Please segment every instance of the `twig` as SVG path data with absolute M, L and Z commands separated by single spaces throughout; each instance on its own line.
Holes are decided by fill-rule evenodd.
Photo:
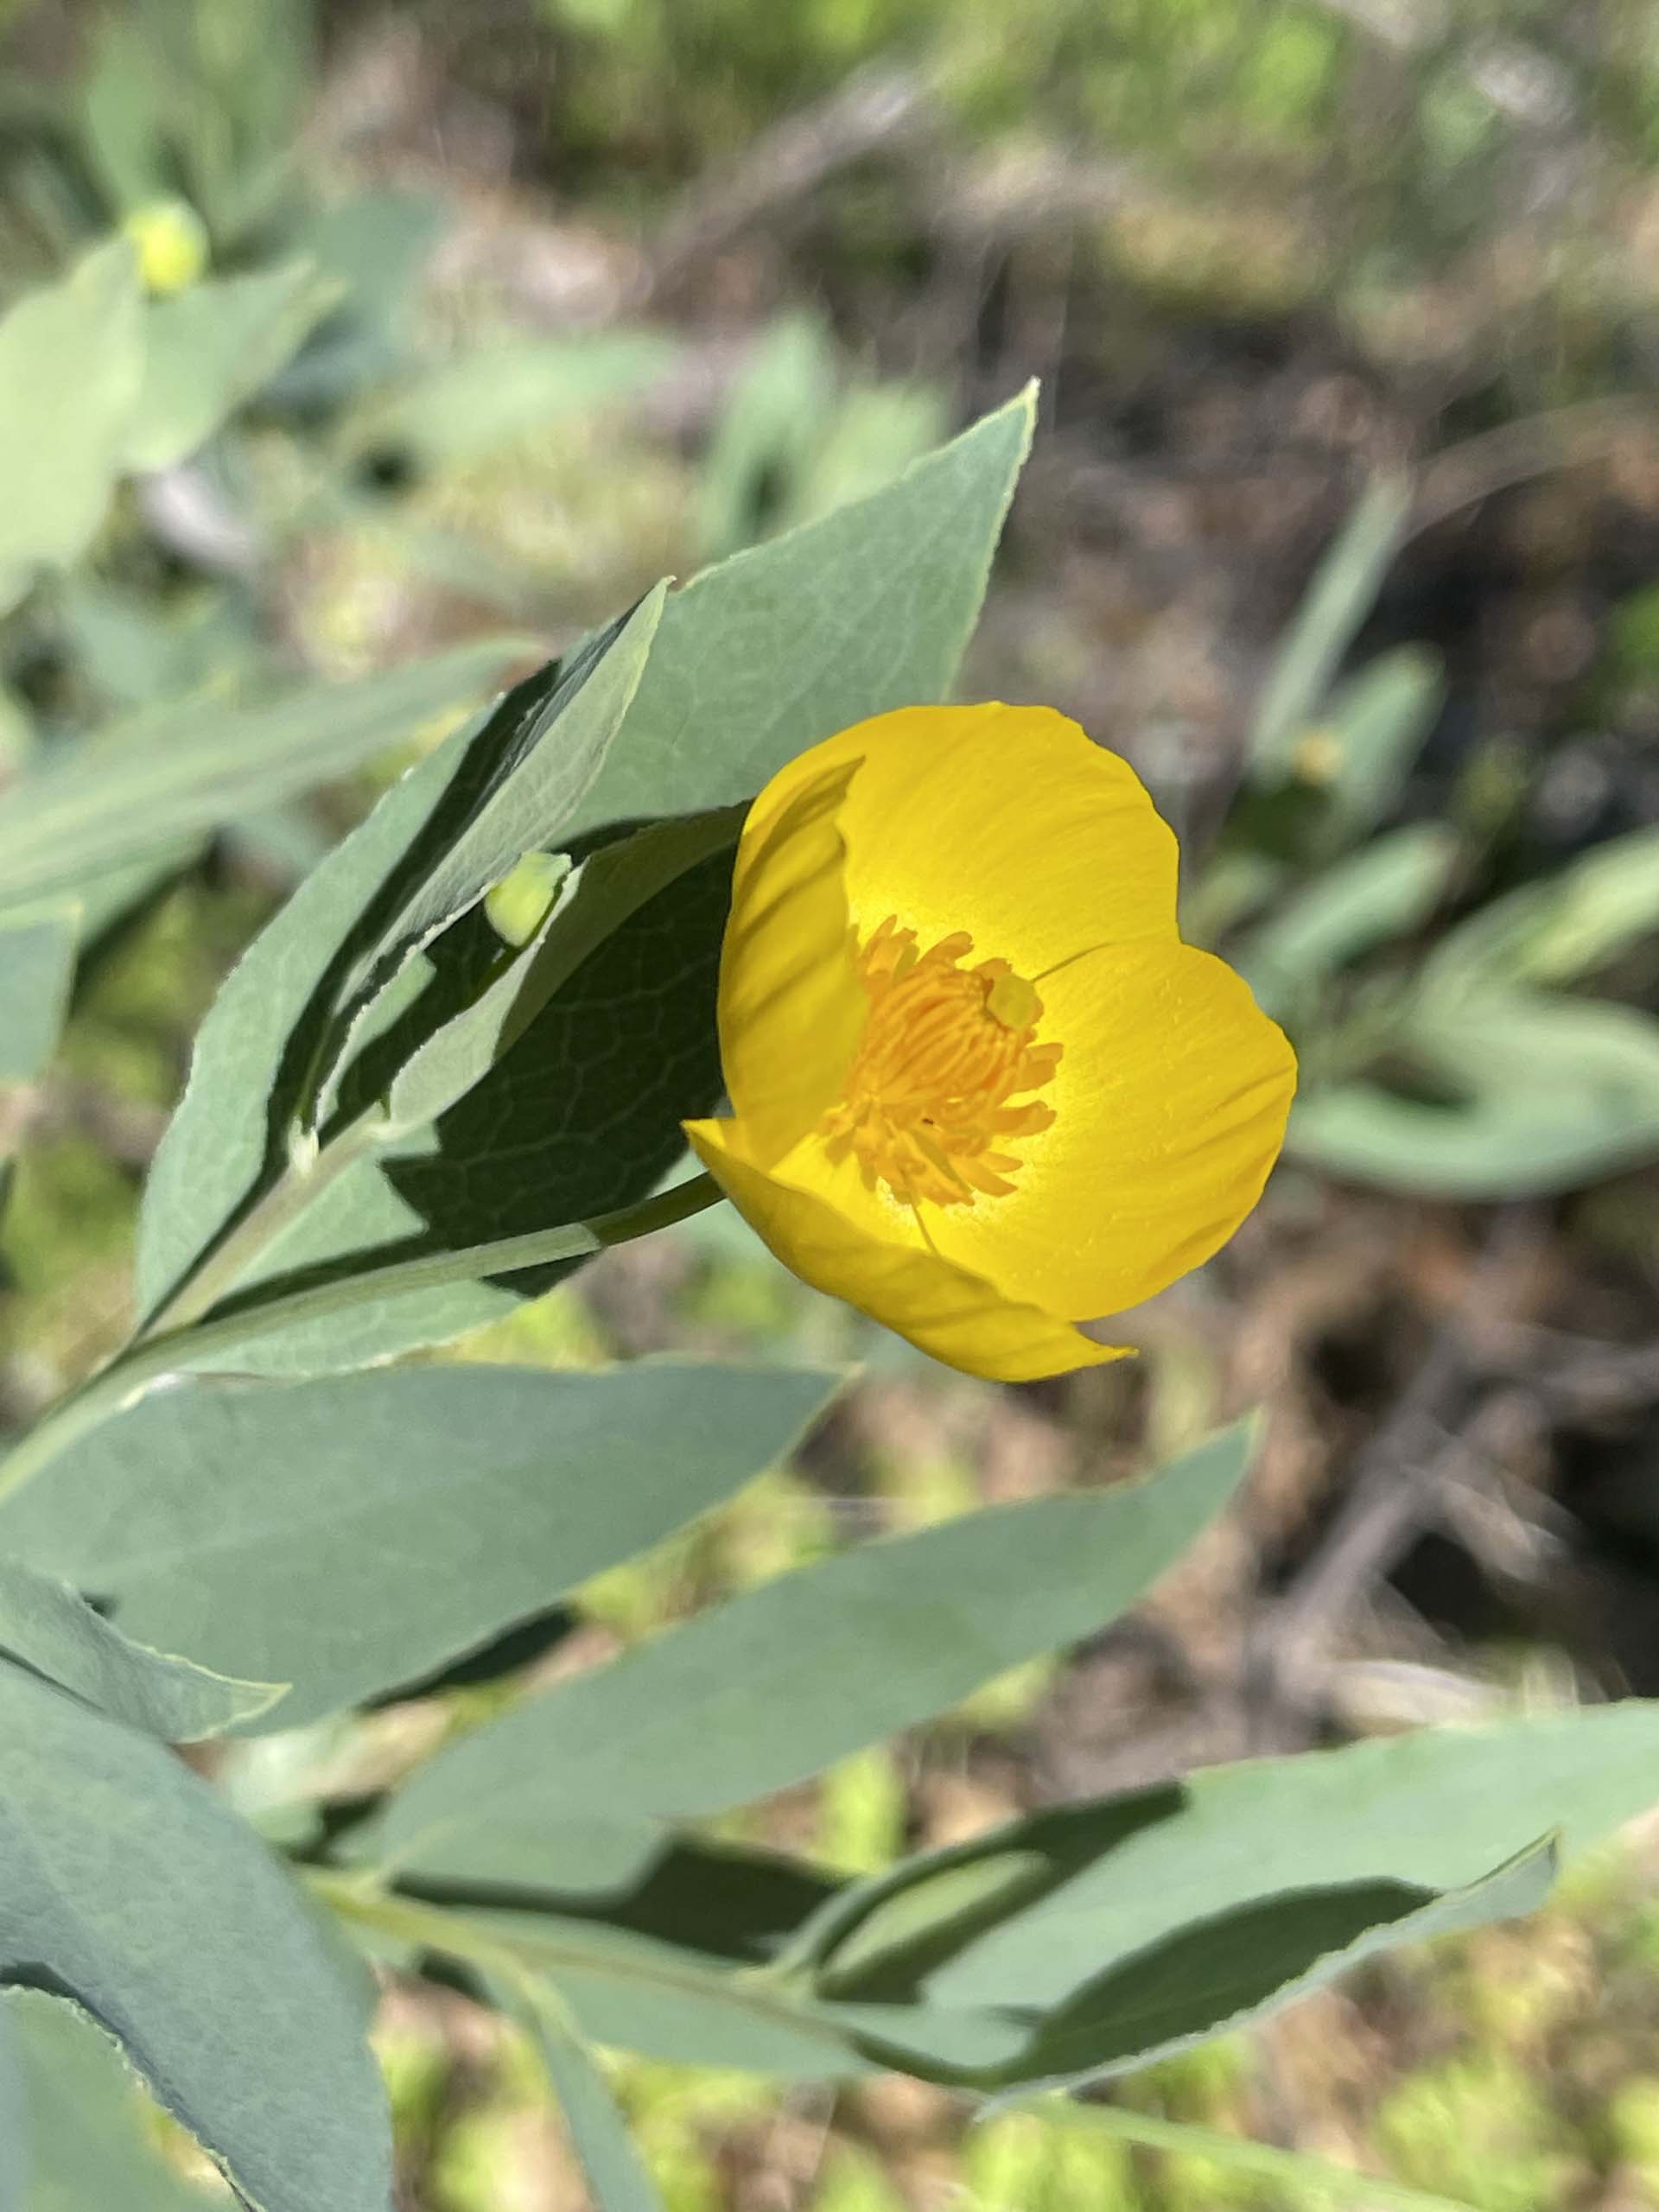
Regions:
M 1127 206 L 1156 200 L 1141 167 L 1128 157 L 1094 156 L 1073 148 L 1038 147 L 986 165 L 982 161 L 953 168 L 929 181 L 929 226 L 947 237 L 1005 239 L 1033 232 L 1046 232 L 1079 219 L 1106 218 Z
M 1244 1669 L 1244 1695 L 1256 1725 L 1272 1733 L 1291 1714 L 1304 1713 L 1307 1702 L 1294 1688 L 1316 1664 L 1333 1626 L 1364 1588 L 1389 1572 L 1435 1514 L 1449 1465 L 1465 1461 L 1465 1437 L 1459 1432 L 1459 1402 L 1478 1368 L 1468 1344 L 1467 1324 L 1484 1310 L 1538 1229 L 1533 1211 L 1517 1207 L 1500 1213 L 1460 1300 L 1391 1414 L 1358 1458 L 1346 1498 L 1322 1542 L 1250 1642 Z
M 1345 1502 L 1322 1543 L 1267 1620 L 1250 1670 L 1272 1704 L 1283 1702 L 1291 1678 L 1307 1665 L 1359 1590 L 1395 1565 L 1421 1526 L 1441 1476 L 1444 1456 L 1456 1445 L 1446 1431 L 1450 1403 L 1463 1384 L 1465 1373 L 1460 1344 L 1450 1330 L 1440 1338 L 1394 1413 L 1360 1457 Z
M 1631 1412 L 1659 1402 L 1659 1343 L 1625 1344 L 1577 1335 L 1532 1324 L 1501 1322 L 1490 1331 L 1491 1359 L 1555 1413 Z
M 1410 520 L 1409 537 L 1417 537 L 1466 507 L 1522 482 L 1559 468 L 1587 466 L 1604 461 L 1622 439 L 1643 432 L 1651 437 L 1659 428 L 1659 412 L 1649 398 L 1620 396 L 1589 401 L 1536 414 L 1465 439 L 1438 454 L 1422 470 Z

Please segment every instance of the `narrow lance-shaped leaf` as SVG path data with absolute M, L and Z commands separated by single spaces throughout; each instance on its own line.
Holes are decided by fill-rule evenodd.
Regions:
M 0 614 L 14 605 L 41 568 L 66 566 L 78 557 L 102 521 L 118 474 L 120 447 L 143 369 L 143 345 L 136 257 L 124 240 L 115 240 L 91 251 L 60 280 L 25 295 L 0 321 L 0 480 L 6 491 L 0 510 Z
M 1354 855 L 1336 863 L 1286 900 L 1270 919 L 1254 929 L 1236 950 L 1235 960 L 1264 1010 L 1277 1014 L 1304 989 L 1373 947 L 1417 929 L 1426 921 L 1444 891 L 1459 854 L 1457 840 L 1440 824 L 1414 824 L 1379 837 Z
M 406 1683 L 550 1605 L 582 1580 L 632 1555 L 720 1502 L 789 1451 L 839 1384 L 826 1372 L 663 1362 L 589 1375 L 480 1366 L 374 1371 L 285 1388 L 238 1380 L 181 1385 L 153 1394 L 68 1448 L 42 1477 L 0 1502 L 0 1550 L 108 1601 L 121 1630 L 230 1673 L 295 1685 L 270 1719 L 283 1728 Z
M 615 632 L 621 660 L 583 711 L 584 691 L 553 666 L 537 672 L 412 771 L 306 881 L 233 969 L 199 1035 L 185 1095 L 156 1157 L 140 1223 L 138 1284 L 142 1308 L 151 1311 L 175 1287 L 239 1207 L 283 1171 L 296 1132 L 340 1049 L 344 1010 L 365 1002 L 427 931 L 488 887 L 525 850 L 556 833 L 558 810 L 580 793 L 631 694 L 655 619 L 651 601 Z M 581 665 L 591 676 L 604 662 L 590 653 Z M 553 761 L 537 760 L 550 743 Z
M 952 1938 L 1019 1919 L 1017 1904 L 940 1923 L 909 1961 L 899 1956 L 832 1977 L 836 1995 L 826 2009 L 868 2055 L 930 2078 L 991 2091 L 1079 2084 L 1144 2066 L 1268 2012 L 1326 1982 L 1379 1949 L 1526 1914 L 1541 1902 L 1554 1873 L 1554 1852 L 1547 1840 L 1473 1884 L 1446 1890 L 1391 1880 L 1341 1882 L 1285 1891 L 1201 1916 L 1093 1974 L 1080 1959 L 1077 1988 L 1056 2003 L 961 2005 L 926 1985 L 925 1967 L 949 1955 Z
M 390 2130 L 384 2094 L 350 1995 L 332 1968 L 304 1909 L 263 1846 L 165 1746 L 121 1726 L 36 1676 L 0 1662 L 0 1986 L 20 1981 L 73 1999 L 118 2037 L 160 2101 L 188 2127 L 259 2212 L 378 2212 L 391 2195 Z
M 577 830 L 644 817 L 705 810 L 748 800 L 787 760 L 826 736 L 890 707 L 936 701 L 948 691 L 980 609 L 995 547 L 1031 436 L 1035 392 L 1029 389 L 870 497 L 707 571 L 670 601 L 654 659 L 614 751 L 572 826 Z
M 715 1108 L 723 1089 L 714 1007 L 720 947 L 729 903 L 730 844 L 691 862 L 592 949 L 539 1008 L 521 1039 L 506 1043 L 494 1063 L 436 1122 L 350 1169 L 268 1251 L 248 1282 L 251 1303 L 302 1285 L 333 1285 L 340 1301 L 332 1315 L 202 1356 L 205 1362 L 276 1375 L 344 1368 L 415 1344 L 439 1342 L 550 1287 L 595 1249 L 580 1235 L 581 1223 L 647 1201 L 683 1160 L 683 1116 Z M 497 1241 L 572 1230 L 575 1242 L 564 1257 L 503 1276 L 489 1255 Z M 575 890 L 567 918 L 549 933 L 546 958 L 556 967 L 607 900 L 589 903 Z M 388 1293 L 377 1265 L 427 1259 L 444 1268 L 444 1286 Z M 343 1095 L 354 1102 L 375 1095 L 369 1074 L 386 1056 L 378 1042 L 354 1062 Z M 431 950 L 435 965 L 486 925 L 474 914 Z M 639 833 L 660 851 L 682 824 Z M 525 976 L 525 1003 L 540 1000 L 540 966 Z M 452 1256 L 463 1263 L 459 1279 L 447 1271 Z
M 310 685 L 280 698 L 237 710 L 195 706 L 162 723 L 149 715 L 139 735 L 93 736 L 26 776 L 0 796 L 0 876 L 8 897 L 45 892 L 135 860 L 354 769 L 479 692 L 522 650 L 519 641 L 496 639 L 463 646 L 402 670 L 334 686 Z
M 593 2197 L 595 2212 L 663 2212 L 663 2200 L 652 2180 L 592 2052 L 588 2049 L 552 1983 L 529 1974 L 505 1985 L 508 2006 L 529 2028 L 543 2063 Z
M 200 448 L 235 408 L 280 369 L 340 296 L 340 287 L 303 258 L 219 281 L 199 283 L 148 305 L 145 315 L 145 365 L 139 391 L 122 440 L 122 463 L 136 472 L 169 467 Z
M 1457 1096 L 1433 1105 L 1359 1081 L 1311 1087 L 1292 1112 L 1287 1142 L 1295 1156 L 1334 1173 L 1383 1188 L 1481 1200 L 1558 1192 L 1590 1182 L 1659 1154 L 1659 1023 L 1634 1007 L 1537 993 L 1487 991 L 1459 1001 L 1426 995 L 1411 1008 L 1394 1039 Z
M 1659 1702 L 1632 1702 L 1475 1728 L 1438 1728 L 1297 1757 L 1242 1762 L 1007 1824 L 962 1846 L 920 1856 L 840 1893 L 821 1909 L 796 1946 L 840 1994 L 899 1992 L 949 2007 L 1020 2006 L 1050 2014 L 1101 1977 L 1120 1971 L 1205 1922 L 1301 1892 L 1387 1884 L 1456 1893 L 1529 1852 L 1541 1835 L 1556 1834 L 1567 1860 L 1653 1802 L 1659 1745 Z M 984 1908 L 963 1907 L 957 1886 L 975 1866 L 999 1864 L 1019 1871 Z
M 67 1006 L 75 960 L 79 911 L 75 902 L 63 901 L 19 909 L 0 915 L 0 1083 L 27 1081 L 40 1074 L 53 1056 Z
M 1439 939 L 1424 967 L 1424 984 L 1431 990 L 1567 982 L 1614 959 L 1659 928 L 1659 828 L 1649 828 L 1604 842 L 1565 868 L 1487 903 Z
M 1342 657 L 1370 609 L 1375 594 L 1401 541 L 1409 513 L 1413 489 L 1408 479 L 1381 475 L 1369 487 L 1329 549 L 1300 610 L 1281 645 L 1261 693 L 1250 731 L 1250 756 L 1257 775 L 1281 776 L 1292 771 L 1294 743 L 1316 715 Z
M 133 1642 L 60 1582 L 36 1573 L 11 1557 L 0 1556 L 0 1656 L 19 1662 L 115 1718 L 169 1742 L 188 1742 L 214 1735 L 267 1711 L 282 1696 L 284 1684 L 232 1679 Z
M 1337 749 L 1333 766 L 1321 779 L 1325 805 L 1321 824 L 1327 839 L 1355 840 L 1379 825 L 1390 812 L 1443 702 L 1446 689 L 1440 657 L 1420 647 L 1406 646 L 1383 655 L 1361 670 L 1332 699 L 1323 734 Z
M 558 664 L 551 683 L 531 677 L 497 710 L 494 741 L 479 762 L 484 772 L 468 798 L 466 818 L 456 822 L 363 959 L 365 986 L 388 973 L 409 947 L 423 944 L 472 906 L 525 853 L 553 842 L 597 774 L 640 683 L 663 612 L 667 584 L 660 582 L 634 609 Z
M 1554 1878 L 1556 1854 L 1546 1840 L 1472 1885 L 1441 1891 L 1401 1882 L 1353 1883 L 1296 1891 L 1202 1919 L 1090 1980 L 1048 2013 L 1018 2056 L 992 2069 L 986 2085 L 1080 2083 L 1140 2067 L 1179 2051 L 1319 1987 L 1378 1951 L 1407 1942 L 1419 1942 L 1530 1913 L 1544 1901 Z
M 532 1700 L 439 1754 L 397 1795 L 365 1845 L 423 1874 L 534 1881 L 538 1836 L 573 1801 L 661 1816 L 691 1816 L 755 1799 L 956 1702 L 995 1673 L 1103 1626 L 1140 1597 L 1224 1504 L 1248 1465 L 1255 1429 L 1247 1422 L 1224 1432 L 1147 1480 L 1105 1491 L 988 1510 L 918 1534 L 863 1547 L 776 1580 L 642 1645 L 609 1666 Z

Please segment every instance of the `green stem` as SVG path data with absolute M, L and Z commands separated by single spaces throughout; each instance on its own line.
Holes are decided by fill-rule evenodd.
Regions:
M 636 1956 L 581 1941 L 569 1926 L 538 1919 L 532 1933 L 518 1945 L 462 1914 L 388 1891 L 372 1876 L 342 1874 L 334 1870 L 303 1867 L 296 1869 L 321 1902 L 343 1919 L 378 1929 L 391 1937 L 467 1961 L 521 1987 L 537 1970 L 556 1973 L 561 1967 L 615 1977 L 741 2006 L 848 2053 L 849 2042 L 839 2028 L 757 1984 L 749 1969 L 700 1967 L 688 1961 L 668 1961 Z
M 700 1173 L 636 1205 L 558 1228 L 381 1264 L 334 1281 L 283 1293 L 278 1281 L 245 1294 L 244 1301 L 164 1331 L 154 1329 L 137 1338 L 105 1368 L 54 1407 L 0 1465 L 0 1500 L 10 1495 L 74 1440 L 126 1404 L 148 1383 L 290 1326 L 325 1319 L 365 1303 L 587 1256 L 683 1220 L 718 1202 L 723 1194 L 711 1177 Z
M 361 1115 L 303 1165 L 295 1161 L 220 1240 L 183 1286 L 149 1314 L 141 1327 L 137 1342 L 178 1332 L 222 1301 L 268 1246 L 348 1167 L 372 1151 L 391 1130 L 378 1106 Z

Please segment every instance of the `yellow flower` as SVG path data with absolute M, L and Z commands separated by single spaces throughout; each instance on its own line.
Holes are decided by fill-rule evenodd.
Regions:
M 1291 1047 L 1225 963 L 1179 939 L 1176 844 L 1130 767 L 1050 709 L 988 705 L 900 709 L 859 725 L 804 753 L 772 780 L 750 810 L 739 849 L 720 978 L 718 1027 L 732 1117 L 685 1124 L 701 1160 L 779 1258 L 807 1281 L 861 1308 L 946 1363 L 980 1376 L 1021 1381 L 1124 1355 L 1074 1325 L 1139 1303 L 1212 1255 L 1255 1205 L 1281 1145 L 1296 1075 Z
M 137 251 L 141 283 L 149 294 L 163 297 L 188 289 L 200 278 L 207 265 L 209 241 L 201 219 L 188 204 L 179 200 L 161 200 L 144 204 L 128 213 L 121 227 Z

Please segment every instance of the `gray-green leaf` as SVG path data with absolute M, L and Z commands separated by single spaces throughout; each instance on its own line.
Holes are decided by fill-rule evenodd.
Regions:
M 368 1372 L 292 1386 L 211 1380 L 156 1391 L 91 1433 L 0 1505 L 0 1544 L 15 1558 L 111 1601 L 122 1630 L 232 1674 L 295 1684 L 271 1719 L 284 1727 L 411 1681 L 694 1519 L 788 1452 L 838 1385 L 823 1371 L 708 1366 L 665 1361 L 589 1375 L 466 1365 Z
M 1088 1981 L 1049 2013 L 1018 2058 L 997 2070 L 997 2084 L 1079 2083 L 1146 2065 L 1308 1993 L 1386 1947 L 1421 1941 L 1531 1912 L 1543 1902 L 1554 1878 L 1556 1853 L 1547 1840 L 1471 1885 L 1442 1891 L 1398 1881 L 1361 1882 L 1293 1891 L 1197 1921 Z
M 516 1042 L 509 1023 L 497 1061 L 434 1126 L 350 1168 L 268 1249 L 249 1285 L 276 1291 L 285 1281 L 365 1275 L 377 1262 L 465 1252 L 494 1239 L 577 1223 L 646 1198 L 683 1155 L 683 1116 L 712 1110 L 723 1090 L 715 1021 L 715 987 L 731 869 L 731 814 L 720 812 L 652 826 L 590 856 L 548 933 L 543 957 L 525 976 L 523 1006 L 537 1011 Z M 514 1307 L 570 1272 L 570 1261 L 501 1277 L 359 1300 L 322 1323 L 301 1323 L 257 1338 L 222 1357 L 233 1368 L 276 1375 L 343 1369 L 448 1338 Z M 470 915 L 431 948 L 434 960 L 450 960 L 464 980 L 498 943 L 480 916 Z M 357 1105 L 374 1097 L 385 1067 L 397 1065 L 397 1038 L 360 1051 L 346 1087 Z M 431 1022 L 431 998 L 416 1013 Z
M 398 1068 L 386 1099 L 392 1123 L 407 1128 L 435 1119 L 458 1103 L 533 1026 L 538 1014 L 607 941 L 687 872 L 735 843 L 743 810 L 734 808 L 650 824 L 591 855 L 562 886 L 543 924 L 480 995 L 428 1038 Z
M 663 2201 L 644 2164 L 594 2056 L 586 2046 L 552 1984 L 528 1974 L 508 1986 L 511 2007 L 531 2031 L 585 2175 L 596 2212 L 663 2212 Z
M 1255 1430 L 1247 1421 L 1222 1433 L 1147 1479 L 1091 1495 L 1058 1497 L 976 1513 L 923 1532 L 863 1547 L 778 1579 L 645 1643 L 608 1666 L 538 1696 L 439 1754 L 391 1801 L 372 1846 L 406 1870 L 468 1879 L 532 1879 L 537 1836 L 572 1803 L 663 1817 L 693 1816 L 760 1797 L 957 1701 L 993 1675 L 1101 1627 L 1135 1602 L 1226 1503 L 1249 1463 Z
M 1267 676 L 1253 719 L 1249 741 L 1252 768 L 1258 776 L 1281 777 L 1293 773 L 1296 742 L 1317 716 L 1343 655 L 1370 611 L 1376 591 L 1403 535 L 1411 505 L 1412 487 L 1408 479 L 1384 474 L 1370 485 L 1328 550 Z
M 645 817 L 701 810 L 749 799 L 791 757 L 852 723 L 891 708 L 938 700 L 947 692 L 979 612 L 994 550 L 1031 435 L 1035 396 L 1028 390 L 871 497 L 705 572 L 670 601 L 649 670 L 610 758 L 572 826 L 573 831 Z
M 124 467 L 140 473 L 167 468 L 198 450 L 238 404 L 283 366 L 340 295 L 339 286 L 303 257 L 220 281 L 198 283 L 147 306 L 144 320 L 145 364 L 137 400 L 123 435 L 121 457 Z
M 1236 962 L 1265 1011 L 1280 1014 L 1302 992 L 1370 948 L 1421 927 L 1442 894 L 1459 853 L 1456 838 L 1440 824 L 1417 824 L 1392 831 L 1332 866 L 1283 902 L 1270 918 L 1252 930 L 1236 949 Z
M 395 785 L 358 830 L 315 869 L 232 970 L 200 1033 L 187 1090 L 153 1165 L 139 1227 L 139 1303 L 149 1312 L 180 1283 L 241 1207 L 284 1171 L 294 1136 L 317 1106 L 320 1088 L 348 1046 L 353 1021 L 428 935 L 483 895 L 521 855 L 556 836 L 562 812 L 581 795 L 636 684 L 661 603 L 657 594 L 567 666 L 550 665 L 525 680 Z
M 1605 842 L 1539 882 L 1527 884 L 1483 906 L 1442 938 L 1426 966 L 1425 984 L 1437 989 L 1567 982 L 1605 963 L 1659 928 L 1659 828 L 1651 828 Z
M 1414 758 L 1439 713 L 1446 691 L 1440 656 L 1416 646 L 1402 646 L 1372 661 L 1342 687 L 1332 699 L 1322 733 L 1336 747 L 1335 766 L 1319 779 L 1326 803 L 1320 826 L 1328 836 L 1349 842 L 1371 830 L 1386 817 L 1399 795 Z
M 1558 1834 L 1567 1859 L 1649 1805 L 1659 1792 L 1659 1702 L 1634 1702 L 1473 1728 L 1443 1727 L 1294 1758 L 1242 1762 L 1089 1804 L 1053 1809 L 993 1831 L 967 1845 L 911 1861 L 830 1901 L 801 1942 L 835 1976 L 833 1986 L 960 2008 L 1023 2006 L 1052 2014 L 1091 1984 L 1203 1923 L 1298 1891 L 1395 1883 L 1427 1891 L 1459 1891 L 1527 1850 L 1540 1834 Z M 1024 1862 L 1020 1886 L 1009 1885 L 987 1911 L 963 1910 L 956 1889 L 964 1871 L 985 1861 Z M 933 1911 L 927 1890 L 946 1877 Z
M 11 1557 L 0 1557 L 0 1661 L 10 1660 L 60 1685 L 112 1717 L 169 1742 L 189 1742 L 218 1734 L 269 1710 L 283 1694 L 283 1684 L 233 1679 L 134 1642 L 99 1615 L 64 1583 L 35 1573 Z
M 1389 1189 L 1472 1199 L 1523 1196 L 1572 1189 L 1659 1154 L 1659 1023 L 1633 1007 L 1555 995 L 1491 988 L 1459 999 L 1425 994 L 1400 1034 L 1418 1059 L 1462 1095 L 1454 1103 L 1428 1104 L 1360 1081 L 1311 1088 L 1293 1109 L 1287 1145 L 1295 1157 L 1338 1174 Z
M 53 1055 L 67 1009 L 75 961 L 79 910 L 73 901 L 61 901 L 7 911 L 0 916 L 0 1083 L 27 1081 L 40 1074 Z
M 21 1980 L 71 1998 L 117 2037 L 162 2103 L 198 2138 L 258 2212 L 378 2212 L 391 2187 L 390 2132 L 383 2091 L 348 1993 L 336 1977 L 304 1909 L 264 1847 L 163 1745 L 121 1726 L 44 1681 L 8 1666 L 0 1680 L 0 1985 Z
M 121 445 L 143 374 L 143 340 L 136 258 L 128 243 L 117 239 L 91 251 L 60 281 L 25 295 L 0 321 L 0 614 L 16 602 L 41 568 L 67 566 L 79 555 L 100 525 L 119 472 Z
M 238 709 L 195 705 L 164 720 L 147 714 L 134 734 L 97 734 L 22 778 L 0 798 L 0 875 L 10 898 L 80 881 L 353 770 L 486 687 L 521 649 L 518 639 L 492 639 L 457 648 L 404 669 L 336 686 L 311 684 L 262 704 Z
M 483 775 L 468 795 L 467 807 L 363 959 L 365 979 L 384 976 L 410 947 L 420 945 L 480 899 L 526 853 L 550 846 L 561 834 L 595 776 L 638 690 L 662 615 L 668 587 L 659 582 L 632 611 L 560 663 L 545 683 L 531 679 L 498 709 Z

